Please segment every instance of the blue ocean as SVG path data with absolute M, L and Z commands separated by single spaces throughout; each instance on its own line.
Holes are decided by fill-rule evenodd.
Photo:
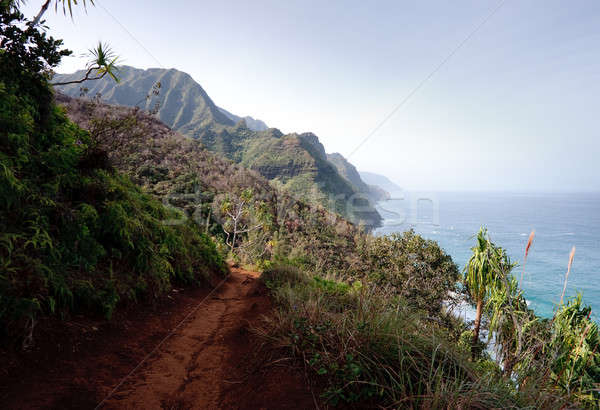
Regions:
M 531 230 L 535 230 L 535 237 L 525 265 L 523 286 L 526 298 L 538 315 L 550 317 L 560 300 L 571 248 L 576 247 L 573 265 L 568 279 L 566 295 L 571 297 L 578 291 L 582 292 L 584 302 L 592 307 L 596 321 L 600 318 L 600 193 L 570 194 L 444 193 L 415 194 L 404 193 L 394 197 L 398 199 L 378 203 L 378 207 L 384 219 L 384 226 L 377 230 L 375 234 L 386 234 L 413 229 L 426 238 L 434 240 L 450 255 L 462 271 L 470 255 L 470 249 L 475 243 L 474 236 L 482 225 L 487 227 L 493 242 L 506 249 L 512 260 L 520 264 L 513 272 L 519 280 L 522 274 L 525 249 Z

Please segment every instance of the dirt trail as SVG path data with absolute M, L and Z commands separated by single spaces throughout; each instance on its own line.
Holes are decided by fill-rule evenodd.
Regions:
M 257 280 L 259 274 L 234 268 L 226 282 L 212 295 L 203 304 L 181 328 L 173 334 L 148 363 L 134 374 L 106 404 L 106 408 L 192 408 L 197 409 L 246 408 L 308 408 L 314 406 L 306 388 L 301 387 L 306 383 L 299 376 L 290 387 L 297 392 L 286 398 L 284 393 L 277 402 L 258 400 L 253 391 L 246 392 L 245 397 L 240 394 L 239 384 L 257 384 L 250 380 L 253 374 L 245 374 L 248 370 L 233 361 L 234 357 L 239 357 L 241 352 L 248 352 L 248 341 L 244 334 L 250 321 L 268 309 L 269 302 Z M 258 389 L 263 390 L 265 386 L 257 385 Z M 298 403 L 298 392 L 302 397 Z
M 256 273 L 233 268 L 230 275 L 222 285 L 207 297 L 205 293 L 195 299 L 191 305 L 189 299 L 181 306 L 172 306 L 168 316 L 180 318 L 177 323 L 204 299 L 203 303 L 118 389 L 101 408 L 123 409 L 315 409 L 314 399 L 307 385 L 301 370 L 285 366 L 264 366 L 267 361 L 280 362 L 257 348 L 256 339 L 248 331 L 249 326 L 255 325 L 263 314 L 268 314 L 272 308 L 270 300 Z M 136 328 L 130 325 L 118 330 L 117 335 L 101 335 L 89 346 L 84 346 L 76 357 L 57 357 L 56 363 L 48 362 L 48 375 L 44 368 L 27 370 L 26 365 L 14 386 L 6 386 L 10 393 L 5 397 L 10 408 L 94 408 L 118 383 L 158 342 L 157 327 L 161 330 L 163 338 L 173 326 L 173 321 L 158 327 L 156 313 L 147 316 Z

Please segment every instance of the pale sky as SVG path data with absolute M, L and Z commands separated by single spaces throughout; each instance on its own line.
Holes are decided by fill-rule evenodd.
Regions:
M 347 156 L 501 3 L 497 1 L 290 1 L 186 1 L 96 0 L 96 7 L 78 8 L 72 20 L 51 10 L 47 17 L 50 33 L 79 55 L 100 40 L 109 42 L 125 64 L 141 68 L 156 67 L 175 68 L 190 74 L 218 105 L 238 115 L 250 115 L 286 132 L 311 131 L 318 135 L 327 150 Z M 585 191 L 600 191 L 600 143 L 598 121 L 600 113 L 600 1 L 525 1 L 507 0 L 475 34 L 349 159 L 361 170 L 382 173 L 404 188 L 414 190 Z M 83 68 L 86 60 L 68 57 L 58 71 L 67 72 Z M 29 0 L 23 12 L 33 16 L 43 1 Z

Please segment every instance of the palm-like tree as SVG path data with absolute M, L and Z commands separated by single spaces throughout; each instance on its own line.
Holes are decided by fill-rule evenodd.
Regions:
M 72 9 L 74 5 L 78 5 L 78 3 L 82 3 L 84 7 L 87 7 L 87 1 L 93 5 L 94 5 L 94 0 L 55 0 L 55 10 L 58 10 L 60 4 L 62 5 L 62 9 L 64 14 L 66 14 L 67 10 L 72 17 Z M 31 27 L 35 27 L 36 25 L 40 23 L 42 17 L 45 13 L 51 4 L 53 0 L 45 0 L 40 10 L 31 23 Z M 24 0 L 17 0 L 12 3 L 18 5 L 25 2 Z
M 96 80 L 101 79 L 108 74 L 114 81 L 119 82 L 119 80 L 116 75 L 118 70 L 116 63 L 118 59 L 116 55 L 111 49 L 109 45 L 99 42 L 95 48 L 89 50 L 88 56 L 91 58 L 87 65 L 87 70 L 83 78 L 76 80 L 52 83 L 52 85 L 63 85 L 81 83 L 88 80 Z
M 506 377 L 510 378 L 520 356 L 525 342 L 525 333 L 538 321 L 532 311 L 528 309 L 526 301 L 515 277 L 509 273 L 513 266 L 507 257 L 502 262 L 504 266 L 500 266 L 501 275 L 491 287 L 486 304 L 486 311 L 489 315 L 489 331 L 495 333 L 495 341 L 497 349 L 498 359 L 503 359 L 503 372 Z
M 495 246 L 491 241 L 488 234 L 487 229 L 482 227 L 477 234 L 477 245 L 471 249 L 473 253 L 464 270 L 464 283 L 467 290 L 475 302 L 477 306 L 472 344 L 472 352 L 474 358 L 476 356 L 475 348 L 479 340 L 479 336 L 484 303 L 490 291 L 497 281 L 502 275 L 507 258 L 503 249 Z
M 68 11 L 72 18 L 72 8 L 80 3 L 86 8 L 88 2 L 94 6 L 94 0 L 45 0 L 42 5 L 38 13 L 30 23 L 30 27 L 34 27 L 40 23 L 42 17 L 46 12 L 50 6 L 53 1 L 55 1 L 54 7 L 57 12 L 60 4 L 65 15 Z M 6 0 L 1 2 L 1 7 L 7 7 L 10 9 L 17 9 L 25 3 L 26 3 L 26 0 Z

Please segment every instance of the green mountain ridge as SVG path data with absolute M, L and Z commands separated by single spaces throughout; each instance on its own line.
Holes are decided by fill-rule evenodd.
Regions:
M 160 69 L 154 68 L 143 70 L 122 65 L 119 69 L 119 84 L 107 78 L 96 81 L 87 81 L 81 84 L 72 84 L 56 87 L 64 94 L 74 97 L 81 96 L 83 90 L 88 97 L 99 96 L 105 103 L 139 107 L 144 110 L 155 111 L 158 118 L 174 130 L 186 136 L 200 140 L 206 148 L 259 173 L 292 194 L 305 200 L 313 200 L 336 211 L 355 223 L 371 227 L 380 226 L 382 218 L 372 204 L 374 197 L 364 198 L 359 187 L 338 171 L 338 167 L 330 162 L 323 146 L 314 133 L 294 133 L 285 135 L 277 129 L 267 127 L 262 121 L 258 123 L 236 116 L 218 107 L 199 84 L 189 74 L 173 69 Z M 71 74 L 56 74 L 52 82 L 65 82 L 84 77 L 82 71 Z M 160 83 L 159 95 L 152 95 L 152 89 Z M 235 123 L 232 119 L 240 119 Z

